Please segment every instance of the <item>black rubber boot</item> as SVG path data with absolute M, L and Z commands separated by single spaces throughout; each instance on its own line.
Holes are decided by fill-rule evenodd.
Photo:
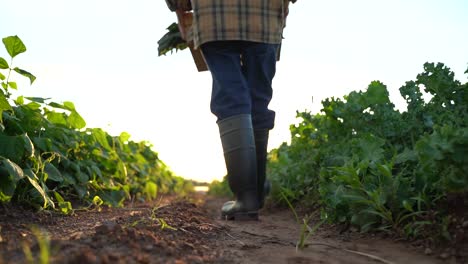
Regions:
M 254 130 L 254 136 L 256 149 L 257 169 L 257 193 L 259 204 L 259 209 L 263 208 L 264 206 L 266 196 L 270 193 L 271 188 L 271 184 L 266 177 L 267 152 L 267 148 L 269 135 L 269 130 L 265 129 L 266 130 Z M 223 207 L 227 208 L 232 205 L 235 201 L 230 201 L 225 203 Z
M 269 135 L 269 130 L 265 129 L 263 130 L 254 130 L 255 143 L 256 147 L 257 167 L 257 192 L 259 204 L 259 208 L 263 208 L 265 200 L 265 198 L 269 193 L 271 188 L 271 184 L 266 177 L 267 152 L 267 148 Z
M 258 220 L 258 207 L 259 209 L 257 190 L 257 165 L 254 134 L 250 115 L 238 115 L 221 120 L 218 123 L 228 176 L 228 182 L 230 187 L 236 198 L 236 201 L 225 203 L 222 208 L 222 218 L 228 220 Z

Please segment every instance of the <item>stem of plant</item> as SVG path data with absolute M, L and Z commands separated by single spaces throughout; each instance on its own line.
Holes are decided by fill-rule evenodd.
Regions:
M 6 80 L 7 87 L 6 92 L 6 96 L 8 99 L 11 95 L 12 94 L 8 91 L 8 87 L 9 79 L 11 74 L 13 62 L 13 58 L 11 58 L 10 63 L 10 65 L 8 73 Z

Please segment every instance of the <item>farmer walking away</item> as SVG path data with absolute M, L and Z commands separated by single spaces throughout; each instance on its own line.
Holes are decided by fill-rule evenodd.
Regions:
M 272 83 L 276 70 L 276 62 L 278 57 L 288 10 L 289 2 L 297 2 L 295 0 L 166 0 L 170 8 L 176 9 L 179 19 L 186 12 L 193 10 L 192 28 L 187 32 L 181 32 L 196 50 L 200 48 L 213 80 L 210 108 L 217 119 L 227 171 L 228 183 L 237 200 L 225 202 L 220 213 L 225 220 L 258 220 L 258 209 L 263 208 L 265 197 L 269 190 L 269 183 L 266 179 L 266 161 L 269 132 L 274 126 L 275 112 L 268 108 L 272 95 Z M 179 25 L 186 22 L 179 20 Z

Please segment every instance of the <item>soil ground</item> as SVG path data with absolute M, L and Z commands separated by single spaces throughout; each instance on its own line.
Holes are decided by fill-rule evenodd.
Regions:
M 66 216 L 48 212 L 36 212 L 9 206 L 0 208 L 0 263 L 31 263 L 31 257 L 27 258 L 28 250 L 32 252 L 33 263 L 39 263 L 39 253 L 42 248 L 49 256 L 50 263 L 465 263 L 462 256 L 454 257 L 450 253 L 427 249 L 410 243 L 376 235 L 365 235 L 350 231 L 342 232 L 335 226 L 323 225 L 309 238 L 304 249 L 296 251 L 296 244 L 301 234 L 301 226 L 297 223 L 291 210 L 273 208 L 261 210 L 260 221 L 244 222 L 226 221 L 219 219 L 219 209 L 225 200 L 200 194 L 186 199 L 168 197 L 153 203 L 129 204 L 124 208 L 107 208 L 77 211 L 72 215 Z M 50 239 L 50 246 L 41 246 L 38 241 Z M 33 234 L 33 226 L 40 228 L 42 234 Z M 309 225 L 313 227 L 316 222 L 313 217 Z

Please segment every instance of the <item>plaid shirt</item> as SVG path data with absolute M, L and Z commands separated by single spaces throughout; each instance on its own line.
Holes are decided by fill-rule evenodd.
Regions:
M 233 40 L 241 40 L 277 44 L 281 42 L 283 29 L 285 25 L 285 17 L 287 10 L 287 6 L 290 0 L 192 0 L 193 14 L 193 20 L 191 36 L 190 36 L 194 43 L 194 47 L 198 48 L 201 44 L 212 41 Z

